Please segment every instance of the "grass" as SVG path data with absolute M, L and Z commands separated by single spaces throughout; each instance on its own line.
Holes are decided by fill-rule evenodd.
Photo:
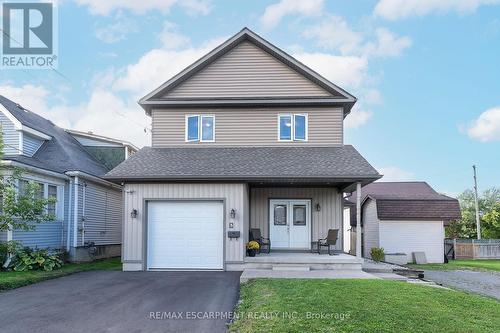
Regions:
M 426 270 L 456 270 L 460 269 L 479 270 L 483 270 L 500 271 L 500 259 L 493 259 L 489 260 L 452 260 L 447 264 L 424 264 L 420 265 L 412 264 L 408 266 L 415 268 Z
M 265 332 L 484 332 L 497 332 L 500 325 L 500 302 L 486 297 L 455 291 L 395 281 L 379 280 L 330 280 L 268 279 L 256 279 L 241 285 L 241 302 L 237 309 L 238 318 L 230 327 L 230 332 L 246 333 Z
M 87 263 L 80 263 L 78 264 L 74 263 L 66 264 L 60 268 L 49 272 L 43 271 L 26 271 L 20 272 L 10 271 L 0 272 L 0 291 L 12 289 L 39 282 L 44 280 L 56 278 L 78 272 L 94 270 L 121 270 L 121 265 L 120 258 L 113 258 L 109 259 L 101 260 Z

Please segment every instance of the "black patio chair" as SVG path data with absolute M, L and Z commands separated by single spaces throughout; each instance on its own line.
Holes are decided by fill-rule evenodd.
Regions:
M 259 228 L 251 228 L 250 231 L 250 241 L 255 241 L 260 244 L 259 245 L 259 253 L 270 253 L 270 249 L 271 243 L 269 238 L 265 238 L 263 237 Z
M 321 254 L 321 248 L 323 247 L 327 247 L 328 249 L 328 254 L 331 255 L 335 255 L 334 251 L 334 247 L 338 239 L 338 234 L 339 230 L 337 229 L 330 229 L 329 228 L 328 233 L 326 238 L 318 239 L 318 254 Z

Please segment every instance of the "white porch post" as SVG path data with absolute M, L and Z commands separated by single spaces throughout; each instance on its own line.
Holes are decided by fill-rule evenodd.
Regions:
M 356 203 L 356 257 L 360 259 L 361 259 L 362 256 L 361 251 L 361 202 L 361 184 L 359 181 L 356 185 L 356 194 L 357 198 Z

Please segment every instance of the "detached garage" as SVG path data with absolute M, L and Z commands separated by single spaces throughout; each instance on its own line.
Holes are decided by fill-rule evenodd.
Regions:
M 362 250 L 363 256 L 369 258 L 371 248 L 378 247 L 384 248 L 386 254 L 405 253 L 409 262 L 413 262 L 413 252 L 424 252 L 429 263 L 442 263 L 444 259 L 444 228 L 449 222 L 460 218 L 460 209 L 458 200 L 438 193 L 425 182 L 376 182 L 362 188 L 361 202 Z M 351 230 L 355 234 L 356 220 L 355 204 L 356 192 L 348 198 L 346 204 L 351 210 L 350 218 Z M 356 247 L 351 245 L 352 250 Z

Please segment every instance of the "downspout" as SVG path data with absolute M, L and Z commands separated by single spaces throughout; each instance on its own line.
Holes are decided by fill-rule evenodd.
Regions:
M 77 245 L 78 229 L 78 177 L 75 177 L 74 184 L 74 192 L 75 190 L 74 199 L 74 209 L 73 234 L 73 245 L 76 249 Z
M 85 181 L 84 181 L 82 185 L 83 185 L 82 192 L 82 245 L 85 245 L 85 209 L 86 189 L 87 185 Z
M 68 213 L 67 228 L 67 240 L 66 249 L 69 254 L 70 249 L 71 235 L 70 230 L 71 232 L 71 219 L 72 215 L 71 212 L 72 212 L 71 208 L 72 198 L 73 198 L 72 191 L 72 182 L 70 178 L 68 189 L 69 189 L 69 202 L 68 207 L 70 208 Z
M 361 251 L 362 247 L 361 240 L 362 242 L 361 219 L 361 184 L 359 181 L 356 185 L 356 194 L 357 198 L 356 205 L 356 256 L 358 259 L 362 259 L 362 255 Z

